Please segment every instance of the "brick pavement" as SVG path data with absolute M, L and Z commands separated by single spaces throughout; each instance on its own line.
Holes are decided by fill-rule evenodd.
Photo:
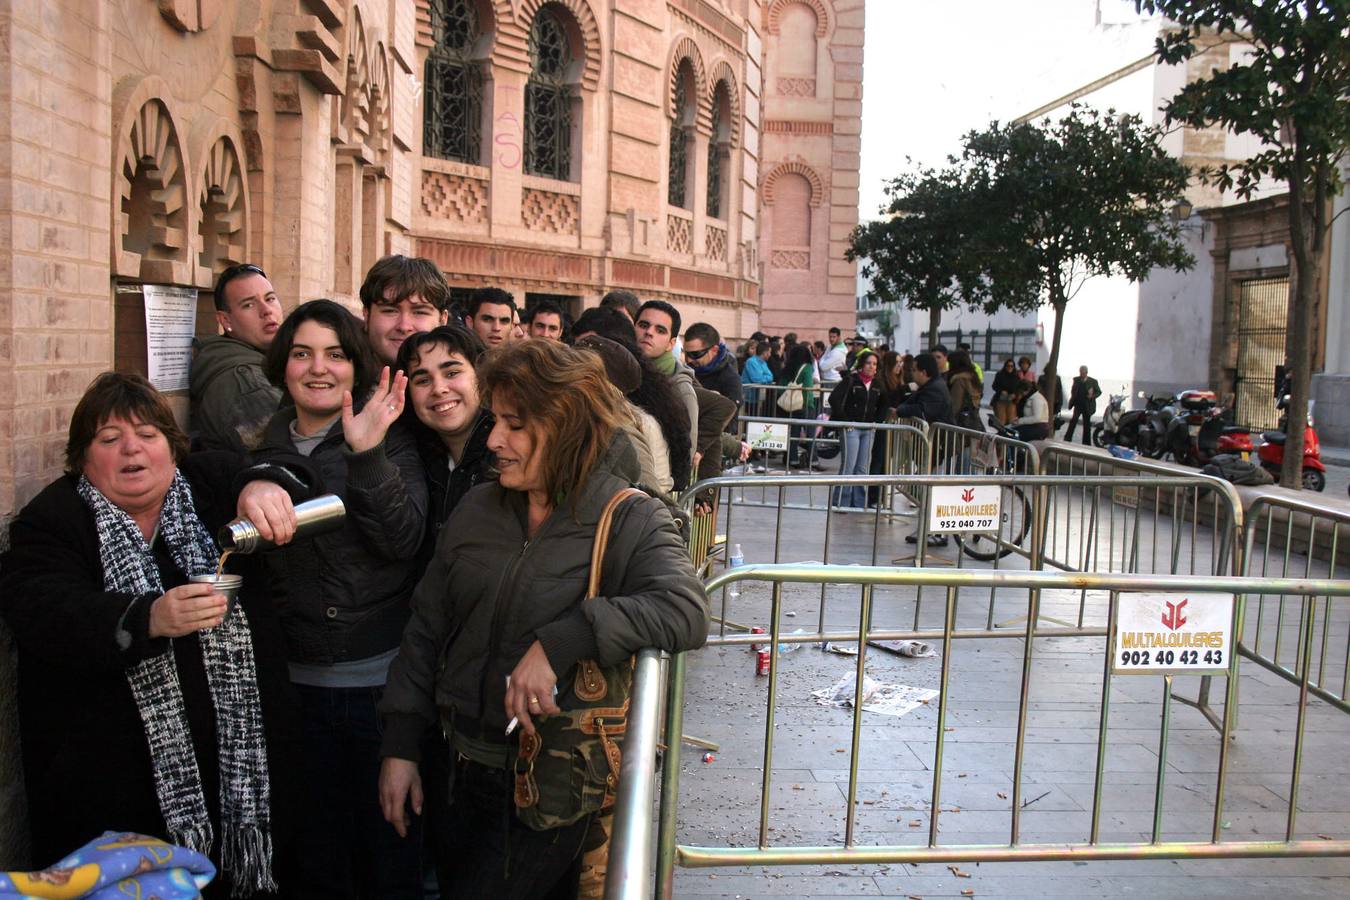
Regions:
M 952 896 L 1033 897 L 1194 897 L 1337 896 L 1350 894 L 1350 859 L 960 864 L 961 878 L 939 864 L 676 870 L 676 897 Z M 714 762 L 704 764 L 696 747 L 683 748 L 679 841 L 693 845 L 753 846 L 757 832 L 767 679 L 755 677 L 753 655 L 744 647 L 709 648 L 691 658 L 684 730 L 722 743 Z M 1012 635 L 1006 639 L 957 642 L 953 651 L 939 839 L 945 843 L 1007 843 L 1023 640 Z M 1104 638 L 1065 638 L 1036 643 L 1023 786 L 1022 841 L 1086 841 L 1090 821 Z M 817 706 L 808 694 L 851 672 L 856 660 L 810 648 L 781 658 L 770 824 L 770 845 L 840 845 L 843 841 L 851 712 Z M 1231 839 L 1283 838 L 1297 698 L 1295 687 L 1249 663 L 1242 668 L 1240 727 L 1231 751 L 1223 830 Z M 858 844 L 921 844 L 927 839 L 937 702 L 901 718 L 864 714 L 859 775 Z M 1103 842 L 1146 840 L 1152 823 L 1162 678 L 1158 676 L 1114 676 L 1101 826 Z M 1213 807 L 1219 736 L 1196 711 L 1174 703 L 1166 769 L 1163 840 L 1208 840 Z M 1315 700 L 1309 708 L 1297 835 L 1350 836 L 1349 717 Z M 869 650 L 867 673 L 877 680 L 937 689 L 940 659 L 907 659 Z M 847 513 L 832 522 L 831 562 L 865 563 L 871 559 L 873 517 Z M 820 560 L 821 514 L 789 511 L 779 554 L 783 562 Z M 750 563 L 772 559 L 772 510 L 736 509 L 735 536 Z M 820 588 L 785 585 L 783 630 L 814 628 L 819 610 Z M 913 618 L 913 590 L 877 589 L 876 625 L 906 628 Z M 856 628 L 859 588 L 838 586 L 827 589 L 828 628 Z M 768 587 L 747 584 L 732 604 L 731 619 L 762 624 L 768 616 Z M 905 552 L 902 539 L 913 523 L 883 520 L 878 549 L 882 563 Z M 962 592 L 957 625 L 984 627 L 988 590 Z M 1062 592 L 1042 598 L 1046 613 L 1072 618 L 1078 611 L 1078 594 Z M 996 620 L 1012 618 L 1025 607 L 1025 592 L 999 592 Z M 937 594 L 925 594 L 923 627 L 941 626 Z M 1346 613 L 1333 618 L 1330 646 L 1346 647 Z M 1088 595 L 1088 619 L 1103 617 L 1105 597 Z M 1177 691 L 1194 697 L 1198 677 L 1178 677 Z

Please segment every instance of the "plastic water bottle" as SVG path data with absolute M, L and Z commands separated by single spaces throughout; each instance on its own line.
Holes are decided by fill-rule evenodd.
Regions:
M 745 565 L 745 561 L 742 549 L 740 544 L 733 544 L 728 557 L 728 567 L 734 569 Z M 736 597 L 741 596 L 738 588 L 739 582 L 733 582 L 729 591 L 729 596 Z
M 780 655 L 792 652 L 800 649 L 806 645 L 803 643 L 780 643 L 778 646 L 778 652 Z M 797 628 L 790 634 L 795 635 L 805 634 L 804 628 Z

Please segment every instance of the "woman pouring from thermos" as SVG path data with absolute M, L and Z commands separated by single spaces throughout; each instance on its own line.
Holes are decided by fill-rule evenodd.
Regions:
M 244 574 L 240 602 L 232 605 L 208 583 L 189 581 L 216 573 L 220 553 L 211 534 L 238 512 L 275 543 L 287 542 L 295 527 L 291 501 L 304 495 L 303 484 L 287 474 L 294 496 L 274 484 L 255 483 L 237 501 L 234 487 L 244 479 L 245 459 L 228 453 L 187 454 L 188 442 L 164 397 L 140 376 L 106 373 L 95 379 L 73 411 L 65 454 L 67 472 L 26 505 L 12 525 L 10 549 L 0 561 L 0 609 L 18 644 L 20 722 L 33 854 L 39 865 L 54 862 L 107 829 L 157 835 L 210 855 L 223 875 L 206 893 L 246 895 L 281 889 L 294 809 L 286 794 L 294 782 L 294 700 L 289 690 L 280 624 L 247 560 L 234 571 Z

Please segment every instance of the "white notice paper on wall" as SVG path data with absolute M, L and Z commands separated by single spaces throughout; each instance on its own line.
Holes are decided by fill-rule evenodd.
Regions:
M 192 356 L 192 341 L 194 336 L 198 294 L 196 289 L 147 284 L 143 286 L 147 350 L 147 371 L 150 382 L 161 391 L 187 390 L 189 386 L 189 373 Z

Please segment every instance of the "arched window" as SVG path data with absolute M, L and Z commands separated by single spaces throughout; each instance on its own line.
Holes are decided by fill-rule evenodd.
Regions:
M 811 244 L 811 202 L 813 194 L 812 184 L 806 177 L 795 172 L 786 172 L 778 175 L 773 184 L 772 223 L 772 247 L 769 263 L 771 268 L 803 270 L 810 268 Z
M 814 9 L 803 3 L 793 3 L 783 8 L 779 22 L 779 32 L 776 58 L 778 73 L 777 93 L 790 96 L 814 96 L 816 91 L 817 41 L 818 18 Z
M 433 45 L 426 61 L 423 151 L 424 155 L 476 164 L 480 162 L 483 82 L 481 72 L 471 57 L 474 44 L 480 33 L 477 13 L 473 0 L 432 0 L 430 5 Z
M 668 177 L 668 205 L 687 209 L 691 208 L 688 186 L 688 152 L 690 141 L 690 131 L 694 116 L 694 79 L 692 66 L 688 59 L 684 59 L 679 64 L 675 81 L 670 132 L 670 143 Z
M 713 96 L 710 141 L 708 145 L 707 174 L 707 215 L 713 218 L 723 218 L 724 167 L 729 163 L 730 121 L 730 100 L 729 89 L 726 81 L 718 81 Z
M 811 184 L 801 174 L 785 173 L 778 177 L 774 186 L 773 243 L 774 248 L 804 248 L 810 245 L 810 201 L 812 194 Z
M 566 78 L 572 59 L 572 47 L 565 25 L 556 12 L 546 6 L 539 9 L 532 24 L 529 40 L 531 72 L 526 89 L 526 128 L 525 173 L 563 180 L 569 179 L 571 172 L 571 133 L 572 127 L 571 94 Z

